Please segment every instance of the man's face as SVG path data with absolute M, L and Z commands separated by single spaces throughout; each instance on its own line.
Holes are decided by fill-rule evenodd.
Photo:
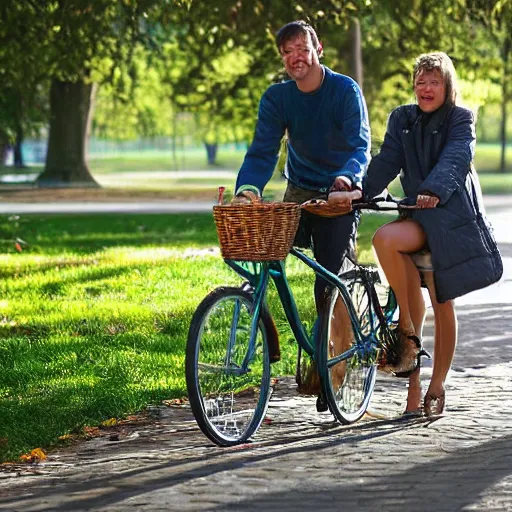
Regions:
M 301 35 L 287 41 L 281 46 L 280 50 L 286 72 L 294 80 L 298 81 L 306 79 L 312 67 L 319 64 L 317 52 L 313 46 L 309 33 L 305 36 Z
M 414 90 L 417 100 L 419 108 L 424 112 L 428 113 L 433 112 L 443 105 L 445 101 L 446 89 L 442 75 L 438 70 L 421 72 L 415 79 Z

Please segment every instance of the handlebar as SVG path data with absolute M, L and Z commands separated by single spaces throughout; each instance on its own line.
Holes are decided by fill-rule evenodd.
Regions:
M 302 204 L 301 208 L 316 215 L 327 217 L 334 217 L 346 214 L 352 210 L 396 211 L 415 210 L 422 208 L 415 204 L 409 204 L 416 199 L 407 198 L 399 200 L 388 194 L 386 197 L 377 197 L 366 201 L 358 199 L 353 201 L 350 209 L 344 208 L 328 202 L 324 197 L 312 199 Z
M 422 209 L 416 204 L 408 204 L 404 202 L 408 199 L 402 200 L 398 200 L 389 196 L 386 198 L 382 198 L 373 199 L 369 201 L 354 201 L 352 204 L 352 209 L 357 210 L 363 210 L 363 209 L 379 211 L 396 211 L 413 210 Z
M 386 195 L 378 196 L 370 200 L 354 199 L 350 209 L 344 208 L 334 204 L 330 204 L 327 200 L 327 195 L 314 198 L 305 202 L 300 205 L 302 209 L 320 216 L 333 217 L 343 215 L 352 210 L 396 211 L 415 210 L 422 208 L 415 203 L 415 198 L 407 197 L 403 199 L 398 199 L 387 193 Z M 248 203 L 255 204 L 261 203 L 262 199 L 252 192 L 245 191 L 248 195 Z M 225 187 L 219 187 L 218 192 L 218 204 L 222 206 Z

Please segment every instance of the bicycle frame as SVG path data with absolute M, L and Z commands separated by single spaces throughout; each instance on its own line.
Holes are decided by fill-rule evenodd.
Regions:
M 253 268 L 252 272 L 246 268 L 240 262 L 226 259 L 226 263 L 241 276 L 249 281 L 254 290 L 255 303 L 251 328 L 250 347 L 254 347 L 261 309 L 265 298 L 270 276 L 274 282 L 287 319 L 298 344 L 314 359 L 316 359 L 317 341 L 308 335 L 301 321 L 293 294 L 286 278 L 284 261 L 273 261 L 253 263 Z M 361 344 L 368 342 L 367 338 L 362 335 L 357 315 L 347 288 L 340 278 L 327 270 L 313 259 L 297 249 L 292 247 L 290 254 L 299 259 L 327 282 L 338 289 L 345 301 L 352 324 L 358 327 L 353 331 L 357 334 L 355 345 L 331 361 L 335 364 L 342 360 L 348 359 L 359 350 Z M 252 356 L 252 349 L 247 352 L 245 364 Z M 375 327 L 372 325 L 372 333 Z
M 301 321 L 293 295 L 286 278 L 284 261 L 252 262 L 240 262 L 233 260 L 225 259 L 226 264 L 247 280 L 254 289 L 255 302 L 251 327 L 251 332 L 248 352 L 243 363 L 241 370 L 245 370 L 253 355 L 258 324 L 270 277 L 274 282 L 287 319 L 294 335 L 300 347 L 316 361 L 317 341 L 307 334 Z M 396 308 L 396 301 L 393 294 L 388 295 L 388 303 L 382 309 L 377 302 L 375 289 L 370 280 L 365 280 L 364 285 L 370 298 L 369 308 L 375 311 L 377 307 L 381 309 L 380 315 L 369 313 L 371 321 L 370 334 L 364 335 L 361 331 L 361 327 L 350 294 L 340 277 L 330 272 L 317 262 L 296 248 L 292 248 L 289 253 L 300 260 L 331 285 L 337 288 L 345 302 L 356 339 L 356 343 L 348 350 L 329 361 L 330 366 L 352 357 L 356 352 L 363 353 L 379 343 L 375 336 L 376 330 L 375 322 L 389 324 L 392 320 L 392 315 Z M 408 205 L 400 203 L 389 196 L 367 202 L 353 202 L 353 208 L 381 211 L 396 211 L 417 209 L 417 205 Z M 243 266 L 252 264 L 252 272 Z M 358 267 L 360 272 L 364 275 L 363 267 Z M 391 206 L 382 203 L 390 202 Z

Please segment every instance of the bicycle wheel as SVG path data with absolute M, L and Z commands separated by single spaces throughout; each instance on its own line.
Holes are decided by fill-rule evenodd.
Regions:
M 221 287 L 208 294 L 198 307 L 193 317 L 189 331 L 186 355 L 186 381 L 191 408 L 198 424 L 205 435 L 215 443 L 221 446 L 230 446 L 246 441 L 258 429 L 265 414 L 270 396 L 270 366 L 266 330 L 262 319 L 259 323 L 254 344 L 250 343 L 252 314 L 254 303 L 253 295 L 239 288 Z
M 344 299 L 337 288 L 332 288 L 327 304 L 327 310 L 322 320 L 322 333 L 319 357 L 322 373 L 322 385 L 331 411 L 339 421 L 345 424 L 353 423 L 362 417 L 368 407 L 375 384 L 377 349 L 370 339 L 375 323 L 371 301 L 364 282 L 355 279 L 349 283 L 349 291 L 360 326 L 354 328 Z

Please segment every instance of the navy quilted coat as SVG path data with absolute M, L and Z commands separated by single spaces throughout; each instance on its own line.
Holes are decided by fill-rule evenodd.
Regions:
M 363 185 L 365 197 L 373 197 L 381 193 L 399 173 L 405 194 L 414 202 L 417 194 L 429 192 L 441 198 L 437 208 L 412 211 L 410 216 L 423 226 L 432 255 L 437 301 L 444 302 L 499 281 L 503 270 L 501 257 L 490 226 L 485 216 L 479 183 L 472 165 L 475 143 L 474 117 L 471 111 L 461 107 L 445 105 L 428 117 L 415 105 L 404 105 L 394 110 L 390 116 L 384 141 L 379 154 L 371 160 Z

